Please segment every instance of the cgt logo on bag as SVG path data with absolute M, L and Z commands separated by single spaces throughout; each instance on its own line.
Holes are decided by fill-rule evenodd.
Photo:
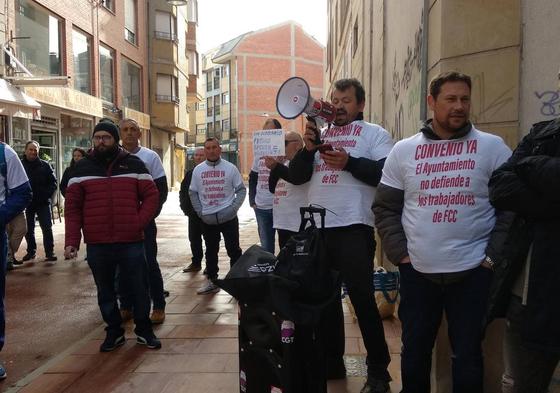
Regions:
M 284 320 L 281 325 L 281 339 L 282 343 L 288 344 L 292 344 L 294 341 L 295 326 L 294 322 L 293 322 L 289 320 Z
M 306 256 L 310 253 L 307 251 L 306 250 L 306 242 L 305 240 L 303 241 L 299 241 L 295 246 L 294 255 L 302 256 Z
M 247 383 L 246 374 L 244 370 L 240 370 L 240 391 L 242 392 L 246 392 L 247 390 Z
M 274 272 L 275 268 L 275 266 L 274 265 L 266 264 L 257 264 L 250 266 L 247 270 L 248 272 L 259 273 L 270 273 Z

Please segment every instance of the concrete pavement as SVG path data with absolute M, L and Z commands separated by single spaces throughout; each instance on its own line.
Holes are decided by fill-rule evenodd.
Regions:
M 156 333 L 162 340 L 163 348 L 156 352 L 135 344 L 132 322 L 126 325 L 126 345 L 110 353 L 99 353 L 98 348 L 104 337 L 102 322 L 99 314 L 96 323 L 97 327 L 80 339 L 68 340 L 60 353 L 11 386 L 1 386 L 7 392 L 78 392 L 82 393 L 97 392 L 194 392 L 198 393 L 213 392 L 238 393 L 237 310 L 236 300 L 223 291 L 213 295 L 196 296 L 196 289 L 201 286 L 204 278 L 201 274 L 185 274 L 180 271 L 190 260 L 188 248 L 186 219 L 179 210 L 177 193 L 171 193 L 158 222 L 159 259 L 165 281 L 165 286 L 171 293 L 166 311 L 167 317 L 164 323 L 155 328 Z M 364 380 L 363 373 L 364 349 L 358 327 L 345 306 L 347 362 L 350 376 L 346 380 L 329 383 L 329 393 L 351 392 L 359 392 Z M 400 326 L 396 318 L 385 322 L 386 334 L 392 356 L 390 371 L 395 380 L 392 384 L 392 392 L 400 391 L 399 377 Z M 258 242 L 256 226 L 251 209 L 245 204 L 240 213 L 240 228 L 241 246 L 243 250 Z M 220 273 L 227 273 L 228 259 L 222 246 L 220 252 Z M 64 329 L 57 333 L 64 336 Z M 91 292 L 91 282 L 87 290 Z M 8 368 L 8 373 L 15 371 Z

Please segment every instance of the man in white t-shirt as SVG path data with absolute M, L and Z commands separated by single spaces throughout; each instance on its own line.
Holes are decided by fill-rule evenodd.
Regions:
M 300 185 L 295 185 L 290 182 L 288 163 L 303 146 L 303 140 L 301 135 L 294 131 L 288 131 L 285 136 L 285 160 L 280 160 L 274 157 L 264 157 L 265 165 L 270 169 L 269 184 L 269 192 L 274 194 L 273 205 L 273 213 L 274 229 L 278 230 L 279 244 L 280 248 L 284 247 L 290 237 L 298 233 L 300 225 L 301 219 L 299 208 L 308 206 L 308 183 Z
M 141 130 L 138 124 L 135 120 L 126 118 L 120 122 L 120 135 L 122 139 L 122 146 L 132 154 L 140 158 L 145 164 L 157 187 L 159 192 L 159 204 L 157 212 L 155 216 L 144 230 L 144 243 L 148 268 L 149 291 L 153 304 L 153 310 L 150 318 L 153 324 L 162 324 L 165 318 L 165 307 L 166 305 L 162 274 L 157 259 L 157 228 L 155 219 L 160 213 L 163 205 L 167 199 L 168 191 L 167 178 L 160 158 L 156 152 L 140 145 Z M 121 279 L 121 312 L 124 320 L 132 318 L 132 300 L 129 292 L 126 288 L 126 284 Z
M 365 106 L 365 91 L 357 79 L 343 79 L 335 82 L 331 100 L 337 111 L 333 126 L 322 131 L 321 138 L 324 143 L 322 147 L 316 146 L 317 132 L 314 122 L 307 122 L 304 138 L 305 147 L 290 161 L 290 175 L 294 184 L 302 184 L 309 181 L 309 203 L 326 207 L 325 240 L 330 266 L 339 271 L 346 285 L 358 319 L 359 325 L 367 352 L 368 377 L 360 393 L 384 393 L 388 391 L 391 378 L 387 370 L 390 359 L 382 324 L 374 298 L 373 269 L 375 249 L 373 212 L 371 208 L 385 159 L 394 144 L 388 132 L 383 127 L 363 121 L 363 110 Z M 343 360 L 344 348 L 344 325 L 341 299 L 337 298 L 324 312 L 321 334 L 326 353 L 327 379 L 346 378 L 346 372 Z
M 401 279 L 399 317 L 402 323 L 402 342 L 401 365 L 403 392 L 430 393 L 430 379 L 432 350 L 444 310 L 446 315 L 452 351 L 453 392 L 483 392 L 482 321 L 486 310 L 489 287 L 492 277 L 493 261 L 488 254 L 489 240 L 502 229 L 496 219 L 496 213 L 489 201 L 488 182 L 493 171 L 509 158 L 511 151 L 500 137 L 477 130 L 469 121 L 471 90 L 470 76 L 456 72 L 446 72 L 433 79 L 429 88 L 428 104 L 433 113 L 433 119 L 426 122 L 418 134 L 398 142 L 387 158 L 373 208 L 379 233 L 389 260 L 400 268 Z
M 264 157 L 254 157 L 252 168 L 249 175 L 249 198 L 250 206 L 254 209 L 257 222 L 260 242 L 262 247 L 267 251 L 274 254 L 275 248 L 275 232 L 273 220 L 273 202 L 274 196 L 269 190 L 268 184 L 269 182 L 270 170 L 265 164 Z M 268 118 L 263 126 L 263 130 L 274 129 L 282 129 L 281 123 L 276 119 Z
M 0 350 L 3 348 L 5 340 L 5 310 L 4 306 L 6 269 L 7 245 L 6 238 L 6 225 L 15 217 L 22 212 L 32 199 L 32 193 L 31 186 L 23 166 L 16 152 L 8 145 L 3 143 L 0 147 L 0 235 L 0 264 L 1 268 L 0 275 Z M 0 364 L 0 379 L 5 379 L 7 375 L 5 368 Z
M 246 195 L 246 190 L 240 173 L 236 166 L 221 158 L 221 148 L 218 138 L 208 138 L 204 144 L 206 160 L 195 167 L 189 189 L 189 195 L 193 208 L 203 223 L 203 235 L 206 246 L 206 275 L 208 279 L 204 286 L 197 291 L 198 294 L 207 294 L 220 291 L 213 281 L 218 278 L 218 255 L 221 233 L 223 237 L 227 253 L 230 259 L 230 267 L 235 263 L 242 253 L 239 243 L 239 225 L 237 213 Z

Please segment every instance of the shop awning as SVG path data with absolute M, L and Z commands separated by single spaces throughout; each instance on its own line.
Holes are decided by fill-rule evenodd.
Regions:
M 31 119 L 40 117 L 39 110 L 41 106 L 38 102 L 12 85 L 4 79 L 0 79 L 0 115 L 26 118 Z

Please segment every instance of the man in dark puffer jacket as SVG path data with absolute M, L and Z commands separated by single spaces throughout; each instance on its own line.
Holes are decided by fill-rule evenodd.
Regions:
M 65 203 L 65 258 L 76 258 L 82 229 L 87 247 L 88 263 L 92 271 L 98 291 L 98 301 L 104 321 L 108 324 L 106 338 L 100 347 L 100 352 L 108 352 L 125 343 L 124 330 L 121 326 L 122 321 L 117 304 L 114 284 L 115 272 L 118 265 L 122 275 L 127 278 L 132 291 L 135 329 L 138 344 L 146 345 L 149 349 L 159 349 L 161 344 L 154 334 L 149 316 L 150 306 L 147 277 L 147 266 L 143 241 L 143 230 L 154 217 L 158 208 L 159 193 L 144 163 L 137 157 L 130 154 L 118 146 L 119 136 L 118 128 L 114 124 L 107 122 L 101 122 L 93 129 L 93 150 L 77 164 L 67 187 Z
M 497 279 L 498 283 L 491 294 L 490 317 L 506 315 L 507 327 L 504 339 L 504 354 L 505 370 L 502 381 L 502 391 L 510 393 L 535 392 L 546 392 L 555 369 L 560 359 L 560 292 L 558 288 L 560 276 L 560 119 L 535 124 L 529 133 L 520 143 L 509 160 L 494 172 L 489 183 L 490 201 L 496 208 L 517 213 L 519 225 L 511 226 L 510 240 L 503 249 L 501 258 L 508 264 L 508 269 L 503 271 Z

